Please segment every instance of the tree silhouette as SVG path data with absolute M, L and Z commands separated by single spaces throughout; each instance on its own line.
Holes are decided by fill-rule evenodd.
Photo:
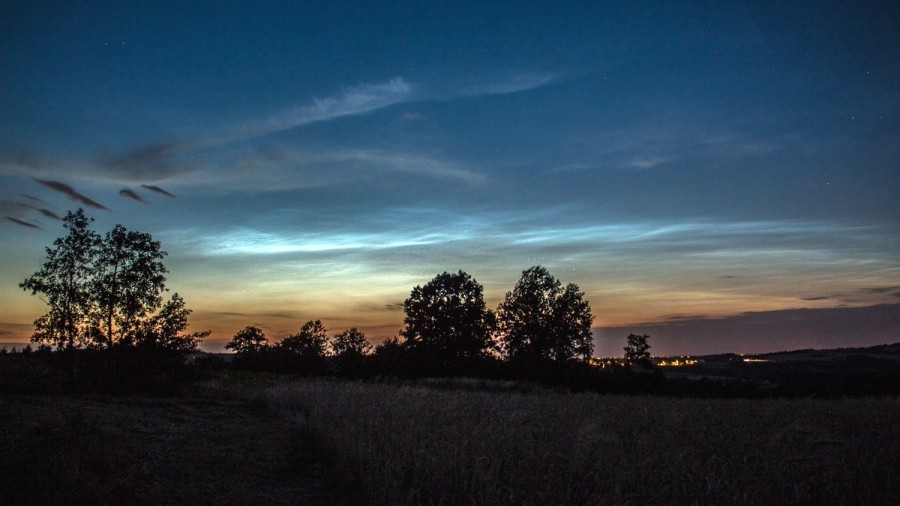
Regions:
M 400 332 L 406 340 L 404 345 L 433 357 L 448 358 L 471 358 L 481 356 L 491 345 L 491 335 L 494 325 L 494 315 L 486 308 L 483 297 L 483 287 L 464 271 L 453 274 L 445 272 L 438 275 L 423 287 L 416 286 L 404 304 L 406 328 Z
M 339 357 L 350 355 L 366 355 L 370 353 L 372 349 L 371 345 L 367 340 L 364 333 L 354 327 L 344 331 L 334 336 L 330 343 L 331 352 L 334 356 Z
M 143 318 L 160 308 L 166 279 L 164 275 L 167 271 L 161 261 L 167 254 L 160 250 L 160 242 L 152 240 L 151 234 L 129 231 L 121 225 L 116 225 L 99 244 L 93 264 L 93 273 L 91 285 L 92 295 L 96 300 L 92 318 L 92 337 L 98 345 L 110 347 L 116 342 L 133 342 L 142 326 L 151 324 Z
M 284 338 L 279 344 L 279 348 L 304 358 L 320 358 L 325 356 L 327 344 L 327 335 L 325 327 L 320 320 L 305 322 L 298 333 Z
M 210 334 L 210 331 L 197 332 L 189 334 L 181 334 L 188 326 L 187 318 L 192 311 L 185 306 L 184 300 L 178 293 L 174 293 L 170 299 L 162 307 L 159 312 L 155 315 L 143 326 L 142 331 L 137 334 L 136 344 L 162 348 L 177 351 L 192 352 L 198 350 L 199 343 Z
M 46 248 L 47 257 L 40 270 L 21 283 L 20 287 L 42 296 L 49 307 L 48 312 L 36 320 L 32 341 L 70 348 L 84 345 L 109 348 L 118 343 L 131 345 L 150 340 L 177 348 L 192 347 L 189 343 L 200 341 L 205 333 L 178 336 L 187 326 L 186 317 L 191 312 L 184 307 L 184 300 L 175 294 L 163 314 L 153 315 L 161 307 L 167 272 L 162 261 L 166 254 L 148 233 L 129 231 L 119 224 L 103 237 L 89 229 L 92 220 L 85 216 L 83 209 L 67 212 L 62 224 L 69 234 L 55 240 L 52 248 Z M 176 346 L 175 338 L 188 340 Z M 168 329 L 179 327 L 173 334 Z
M 345 376 L 357 376 L 365 374 L 366 366 L 369 362 L 369 356 L 373 348 L 363 333 L 356 328 L 350 328 L 332 337 L 330 345 L 335 373 Z
M 649 335 L 644 335 L 630 334 L 627 338 L 627 344 L 623 349 L 625 352 L 625 360 L 629 365 L 634 364 L 646 367 L 651 365 L 649 348 L 651 347 L 648 341 L 650 337 Z
M 92 262 L 101 238 L 88 227 L 92 220 L 85 216 L 83 208 L 73 212 L 69 211 L 63 219 L 63 227 L 69 232 L 65 237 L 57 238 L 53 243 L 53 248 L 46 248 L 47 257 L 40 270 L 18 285 L 33 295 L 40 294 L 49 307 L 48 311 L 34 322 L 35 330 L 31 341 L 48 343 L 72 349 L 86 341 L 89 315 L 91 310 L 92 300 L 91 294 Z
M 268 344 L 268 340 L 263 332 L 260 328 L 253 326 L 248 326 L 237 332 L 232 338 L 230 342 L 225 345 L 225 348 L 232 350 L 241 355 L 248 355 L 257 353 L 266 348 Z
M 498 310 L 498 323 L 502 349 L 507 357 L 513 360 L 549 360 L 563 362 L 575 358 L 588 359 L 592 354 L 593 348 L 591 327 L 593 318 L 589 304 L 583 298 L 584 294 L 574 283 L 564 286 L 542 266 L 535 266 L 523 272 L 512 292 L 507 293 Z

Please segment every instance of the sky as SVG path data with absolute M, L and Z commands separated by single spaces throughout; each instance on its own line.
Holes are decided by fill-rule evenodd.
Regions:
M 815 347 L 860 346 L 900 341 L 900 4 L 894 2 L 445 2 L 169 2 L 58 2 L 6 0 L 0 11 L 0 343 L 26 343 L 44 303 L 17 286 L 40 267 L 45 248 L 64 232 L 58 217 L 82 206 L 102 234 L 116 224 L 151 234 L 167 252 L 168 288 L 182 295 L 193 312 L 192 330 L 212 330 L 206 349 L 218 349 L 245 325 L 259 325 L 273 341 L 296 331 L 306 320 L 321 319 L 333 333 L 356 326 L 377 343 L 403 328 L 402 304 L 412 289 L 442 272 L 464 270 L 483 285 L 488 306 L 495 308 L 526 268 L 541 264 L 564 283 L 577 283 L 593 309 L 596 355 L 618 356 L 629 332 L 650 333 L 654 354 L 752 353 Z

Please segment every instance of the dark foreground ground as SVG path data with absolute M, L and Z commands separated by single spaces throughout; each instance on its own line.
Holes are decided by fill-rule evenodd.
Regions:
M 172 395 L 0 394 L 0 504 L 257 504 L 614 505 L 713 504 L 900 505 L 900 399 L 893 397 L 833 399 L 712 399 L 605 395 L 569 392 L 517 383 L 466 379 L 379 383 L 295 378 L 254 373 L 224 374 L 188 384 Z
M 345 502 L 336 488 L 328 486 L 322 454 L 311 439 L 297 427 L 259 403 L 247 400 L 225 400 L 200 397 L 180 398 L 0 395 L 0 504 L 333 504 Z

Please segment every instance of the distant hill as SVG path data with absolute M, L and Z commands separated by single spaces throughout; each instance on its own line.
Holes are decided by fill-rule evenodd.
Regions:
M 900 340 L 900 304 L 882 304 L 862 307 L 806 308 L 744 313 L 725 317 L 708 316 L 672 317 L 666 321 L 596 329 L 598 346 L 597 353 L 603 356 L 620 356 L 627 335 L 631 333 L 651 335 L 652 352 L 664 355 L 743 353 L 761 354 L 786 349 L 836 349 L 841 346 L 869 347 Z

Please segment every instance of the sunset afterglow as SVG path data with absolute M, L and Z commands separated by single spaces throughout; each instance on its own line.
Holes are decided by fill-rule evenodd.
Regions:
M 204 346 L 215 351 L 246 325 L 257 325 L 276 340 L 319 318 L 332 333 L 358 326 L 374 343 L 397 334 L 403 325 L 403 303 L 413 289 L 445 271 L 465 271 L 483 285 L 487 305 L 494 310 L 525 269 L 541 264 L 564 283 L 577 283 L 593 308 L 597 356 L 619 356 L 628 333 L 650 333 L 654 353 L 677 355 L 881 344 L 900 340 L 900 100 L 896 8 L 878 5 L 753 6 L 733 1 L 709 6 L 569 5 L 496 7 L 482 3 L 446 6 L 395 3 L 390 7 L 360 7 L 353 3 L 160 3 L 120 6 L 51 2 L 13 2 L 0 8 L 0 343 L 26 343 L 45 304 L 17 286 L 40 265 L 46 247 L 64 232 L 58 217 L 82 206 L 102 233 L 117 223 L 151 234 L 167 250 L 168 288 L 186 298 L 193 329 L 214 331 Z

